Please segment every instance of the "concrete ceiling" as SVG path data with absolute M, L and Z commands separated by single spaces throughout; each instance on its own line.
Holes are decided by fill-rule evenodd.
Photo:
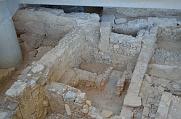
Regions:
M 20 3 L 25 4 L 39 4 L 56 5 L 65 5 L 82 6 L 95 6 L 112 7 L 125 7 L 142 8 L 156 8 L 173 9 L 181 9 L 181 0 L 20 0 Z

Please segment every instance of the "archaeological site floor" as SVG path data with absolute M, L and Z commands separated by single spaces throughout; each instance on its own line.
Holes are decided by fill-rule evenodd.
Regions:
M 181 12 L 177 11 L 146 9 L 141 10 L 127 9 L 124 8 L 104 9 L 101 14 L 80 12 L 66 13 L 61 9 L 38 7 L 26 7 L 18 10 L 13 18 L 19 42 L 23 55 L 23 60 L 21 65 L 17 67 L 8 69 L 0 69 L 0 119 L 180 119 L 181 115 Z

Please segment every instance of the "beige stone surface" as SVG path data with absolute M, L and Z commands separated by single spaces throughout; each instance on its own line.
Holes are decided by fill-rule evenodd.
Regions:
M 109 49 L 109 41 L 112 27 L 111 22 L 103 22 L 101 23 L 100 34 L 101 34 L 100 38 L 99 49 L 104 52 L 107 52 Z
M 92 105 L 91 101 L 90 100 L 86 100 L 86 104 L 90 106 Z
M 83 107 L 82 112 L 86 114 L 89 112 L 89 107 L 86 103 L 86 105 L 83 105 Z
M 141 99 L 142 98 L 134 94 L 129 93 L 129 94 L 126 95 L 124 99 L 124 105 L 123 103 L 124 106 L 135 107 L 140 107 L 142 104 Z
M 67 33 L 71 31 L 76 24 L 75 20 L 71 19 L 72 18 L 64 17 L 63 14 L 64 14 L 62 10 L 52 10 L 47 8 L 33 9 L 35 8 L 31 8 L 27 9 L 22 9 L 17 11 L 14 17 L 15 28 L 16 28 L 18 34 L 20 34 L 20 38 L 27 43 L 30 49 L 35 48 L 37 48 L 41 46 L 55 46 L 62 37 Z
M 108 110 L 103 110 L 101 114 L 102 116 L 106 118 L 110 118 L 113 114 L 113 112 Z
M 161 100 L 159 104 L 159 106 L 157 112 L 156 119 L 167 119 L 168 114 L 171 102 L 172 98 L 172 94 L 167 92 L 164 92 L 162 95 Z
M 71 111 L 69 105 L 67 104 L 65 104 L 65 109 L 68 116 L 72 115 L 71 114 Z
M 172 104 L 171 102 L 170 108 L 168 114 L 168 118 L 166 119 L 174 119 L 172 118 L 176 119 L 180 119 L 181 115 L 181 98 L 177 96 L 172 96 Z
M 8 96 L 14 97 L 18 96 L 23 93 L 23 92 L 27 85 L 27 83 L 23 82 L 19 80 L 20 81 L 15 82 L 11 87 L 11 88 L 7 90 L 5 94 Z
M 133 109 L 129 107 L 125 106 L 123 106 L 121 112 L 120 117 L 119 115 L 119 119 L 132 119 L 133 117 Z
M 153 53 L 155 47 L 154 46 L 155 43 L 157 39 L 156 40 L 157 27 L 153 28 L 152 28 L 150 32 L 145 35 L 144 39 L 146 39 L 142 49 L 141 50 L 141 51 L 137 60 L 137 61 L 133 74 L 130 85 L 129 86 L 127 95 L 133 96 L 131 95 L 134 94 L 136 99 L 141 100 L 138 96 L 139 94 L 143 79 L 144 75 L 146 72 L 148 65 L 148 64 Z
M 180 80 L 181 74 L 181 67 L 179 66 L 175 66 L 163 65 L 155 64 L 151 64 L 150 66 L 149 64 L 148 73 L 151 75 L 156 76 L 158 77 L 167 79 L 172 80 Z

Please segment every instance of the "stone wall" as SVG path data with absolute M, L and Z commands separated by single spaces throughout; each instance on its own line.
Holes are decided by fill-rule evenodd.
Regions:
M 180 49 L 174 50 L 166 48 L 167 49 L 163 48 L 157 48 L 155 51 L 155 53 L 152 59 L 152 62 L 157 64 L 174 65 L 179 65 L 181 61 L 181 53 Z
M 88 113 L 89 107 L 86 103 L 86 98 L 87 100 L 86 94 L 81 92 L 81 91 L 77 89 L 64 84 L 58 83 L 52 83 L 52 84 L 47 86 L 46 89 L 46 94 L 48 98 L 50 103 L 50 107 L 53 113 L 57 113 L 61 114 L 65 117 L 70 118 L 85 118 L 89 115 L 85 115 Z M 82 105 L 86 105 L 87 106 L 86 111 L 87 112 L 83 113 L 84 112 L 82 108 L 84 106 Z
M 154 56 L 152 58 L 152 62 L 157 64 L 168 65 L 180 65 L 181 59 L 181 51 L 180 53 L 181 47 L 180 48 L 181 42 L 181 27 L 174 25 L 176 26 L 168 27 L 159 27 L 157 36 L 158 40 L 157 47 L 155 51 Z
M 137 37 L 133 37 L 128 35 L 113 33 L 111 33 L 110 40 L 110 48 L 112 51 L 112 52 L 126 56 L 138 56 L 138 55 L 140 52 L 141 48 L 141 44 L 142 38 L 140 37 L 141 38 Z
M 181 38 L 181 26 L 172 26 L 170 27 L 160 27 L 158 30 L 158 34 L 157 32 L 158 36 L 157 34 L 158 41 L 159 40 L 163 41 L 161 40 L 168 41 L 179 41 Z
M 106 68 L 104 72 L 100 73 L 101 74 L 91 72 L 81 69 L 77 68 L 73 68 L 66 71 L 62 77 L 60 81 L 60 82 L 73 87 L 77 87 L 81 86 L 86 87 L 95 87 L 99 89 L 99 88 L 101 89 L 104 85 L 105 87 L 105 85 L 109 78 L 109 76 L 111 73 L 113 68 L 111 67 L 107 67 L 109 68 Z
M 99 32 L 99 19 L 98 15 L 94 14 L 93 15 L 89 14 L 71 14 L 69 15 L 65 15 L 67 19 L 71 19 L 72 15 L 76 19 L 77 19 L 76 23 L 78 24 L 75 28 L 62 38 L 56 46 L 45 54 L 39 61 L 33 62 L 30 66 L 26 67 L 23 71 L 18 77 L 16 82 L 7 90 L 5 94 L 7 98 L 14 100 L 17 104 L 13 110 L 3 110 L 3 112 L 7 112 L 8 115 L 14 119 L 33 119 L 31 118 L 40 119 L 45 119 L 46 116 L 49 109 L 49 104 L 48 100 L 45 95 L 44 90 L 45 86 L 50 82 L 58 80 L 63 74 L 66 70 L 72 67 L 75 67 L 81 63 L 85 56 L 85 58 L 89 59 L 90 52 L 94 52 L 92 50 L 96 49 L 96 42 L 98 42 Z M 23 14 L 28 12 L 32 12 L 32 10 L 28 11 L 19 11 Z M 45 14 L 48 12 L 44 11 L 40 13 Z M 50 12 L 56 12 L 56 9 Z M 42 19 L 43 17 L 38 16 Z M 39 29 L 34 28 L 37 30 Z M 30 16 L 31 18 L 31 13 Z M 0 111 L 1 113 L 1 108 Z
M 110 34 L 109 43 L 107 50 L 108 51 L 98 51 L 94 53 L 94 59 L 96 59 L 91 61 L 94 62 L 103 63 L 111 65 L 116 69 L 123 71 L 124 71 L 128 63 L 129 64 L 134 65 L 136 62 L 136 60 L 140 52 L 142 43 L 142 38 L 139 36 L 135 37 L 128 35 L 120 34 L 111 32 Z
M 116 18 L 119 18 L 120 16 L 133 17 L 143 17 L 154 16 L 159 17 L 174 16 L 180 16 L 181 14 L 181 10 L 167 9 L 163 9 L 147 8 L 106 8 L 105 7 L 104 12 L 108 13 L 107 12 L 111 11 L 111 13 L 115 13 L 116 14 Z
M 8 98 L 16 102 L 13 109 L 6 111 L 10 112 L 11 118 L 16 119 L 26 119 L 35 118 L 44 119 L 47 113 L 48 106 L 47 103 L 47 99 L 44 94 L 44 82 L 42 81 L 46 81 L 47 77 L 47 75 L 43 75 L 41 74 L 47 72 L 44 66 L 39 64 L 32 64 L 32 66 L 30 66 L 23 70 L 23 72 L 18 76 L 18 80 L 5 92 L 6 98 Z
M 51 50 L 41 58 L 38 62 L 34 63 L 30 67 L 25 69 L 23 73 L 19 76 L 19 80 L 12 85 L 11 88 L 7 90 L 6 95 L 13 98 L 15 100 L 17 100 L 18 104 L 17 109 L 16 107 L 14 119 L 28 119 L 33 118 L 40 119 L 44 119 L 47 113 L 48 107 L 47 109 L 48 103 L 46 99 L 44 92 L 44 86 L 47 82 L 48 84 L 48 78 L 51 82 L 52 81 L 58 80 L 62 75 L 68 68 L 72 67 L 81 62 L 81 53 L 79 48 L 84 48 L 85 44 L 84 45 L 85 37 L 81 31 L 82 30 L 74 30 L 76 31 L 72 33 L 67 36 L 65 36 L 65 38 L 61 40 L 60 44 Z M 78 45 L 73 45 L 73 44 L 77 44 Z M 84 51 L 86 50 L 81 50 Z
M 28 68 L 27 68 L 23 71 L 22 75 L 19 76 L 19 80 L 13 84 L 11 88 L 7 90 L 6 95 L 11 97 L 18 101 L 18 106 L 16 110 L 15 117 L 13 118 L 17 119 L 21 118 L 26 119 L 35 118 L 40 119 L 44 119 L 47 113 L 48 108 L 44 107 L 44 102 L 47 102 L 44 92 L 44 87 L 47 82 L 48 84 L 48 80 L 53 81 L 58 80 L 65 71 L 69 68 L 74 66 L 80 62 L 82 62 L 81 61 L 80 57 L 81 53 L 79 48 L 82 48 L 87 45 L 83 45 L 85 40 L 85 37 L 81 31 L 76 29 L 75 31 L 71 33 L 64 37 L 56 47 L 51 50 L 46 54 L 38 61 Z M 82 47 L 80 47 L 80 44 L 82 44 Z M 73 44 L 77 44 L 78 45 L 73 45 Z M 72 52 L 70 51 L 72 48 Z M 48 104 L 45 105 L 48 106 Z M 80 52 L 79 54 L 77 53 Z
M 68 33 L 74 29 L 78 26 L 82 26 L 82 27 L 89 24 L 96 24 L 99 19 L 98 15 L 94 14 L 79 13 L 75 13 L 65 14 L 63 10 L 59 9 L 55 9 L 43 8 L 39 7 L 41 8 L 28 8 L 22 9 L 18 11 L 17 12 L 14 17 L 14 21 L 17 33 L 20 37 L 20 39 L 26 42 L 30 49 L 35 48 L 37 48 L 41 46 L 56 46 L 59 40 L 65 36 Z M 91 22 L 93 21 L 97 21 L 95 23 Z M 95 32 L 89 32 L 90 34 Z
M 62 37 L 70 31 L 71 31 L 76 24 L 74 20 L 64 17 L 63 16 L 64 12 L 61 10 L 55 10 L 43 8 L 37 8 L 39 9 L 31 8 L 28 8 L 24 9 L 18 10 L 14 17 L 14 22 L 17 33 L 20 37 L 20 39 L 26 42 L 30 49 L 35 48 L 37 48 L 41 46 L 55 46 Z
M 87 51 L 86 47 L 87 45 L 85 42 L 85 36 L 83 32 L 83 31 L 77 29 L 73 32 L 75 33 L 69 34 L 61 41 L 60 40 L 60 44 L 56 47 L 41 58 L 42 59 L 38 62 L 42 62 L 40 63 L 45 64 L 49 67 L 50 67 L 49 79 L 52 81 L 54 81 L 59 80 L 66 70 L 70 69 L 69 68 L 78 66 L 81 63 L 81 59 L 82 53 Z
M 17 109 L 16 107 L 16 112 L 13 116 L 13 119 L 30 119 L 34 118 L 39 119 L 44 119 L 46 117 L 48 110 L 48 102 L 47 98 L 44 93 L 44 86 L 36 85 L 38 86 L 32 87 L 27 87 L 24 91 L 24 92 L 21 97 L 17 97 L 18 105 Z

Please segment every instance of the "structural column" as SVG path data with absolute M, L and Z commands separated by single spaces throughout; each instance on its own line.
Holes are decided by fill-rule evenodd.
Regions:
M 17 66 L 20 62 L 22 57 L 21 54 L 20 46 L 19 45 L 16 34 L 13 22 L 11 18 L 13 14 L 13 9 L 14 11 L 16 7 L 17 9 L 17 6 L 11 7 L 16 4 L 14 4 L 9 0 L 4 0 L 0 1 L 0 68 L 8 68 Z
M 5 19 L 0 25 L 0 68 L 6 68 L 13 67 L 19 64 L 21 60 L 21 53 L 20 48 L 18 43 L 16 34 L 15 30 L 14 25 L 11 19 Z

